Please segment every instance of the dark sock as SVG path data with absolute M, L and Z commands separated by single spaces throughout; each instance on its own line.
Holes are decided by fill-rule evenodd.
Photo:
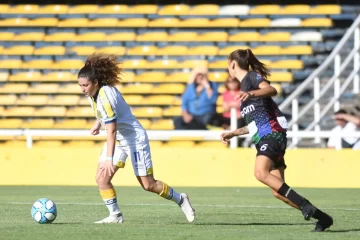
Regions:
M 303 197 L 298 194 L 293 190 L 285 183 L 283 183 L 283 184 L 278 191 L 278 193 L 282 196 L 286 197 L 287 198 L 292 202 L 299 207 L 301 207 L 305 200 Z

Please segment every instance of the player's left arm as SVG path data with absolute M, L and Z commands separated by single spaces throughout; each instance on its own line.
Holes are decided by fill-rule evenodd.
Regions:
M 248 127 L 246 126 L 243 127 L 230 132 L 226 132 L 221 134 L 221 141 L 226 144 L 227 143 L 228 143 L 231 138 L 236 137 L 242 135 L 248 134 L 249 132 Z

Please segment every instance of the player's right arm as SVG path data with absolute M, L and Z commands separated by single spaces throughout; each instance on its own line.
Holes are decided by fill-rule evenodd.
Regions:
M 99 120 L 97 119 L 92 128 L 91 129 L 91 134 L 94 135 L 98 135 L 100 132 L 101 124 Z
M 241 128 L 240 128 L 230 132 L 226 132 L 221 134 L 221 141 L 225 144 L 227 144 L 231 138 L 242 135 L 248 134 L 249 132 L 248 127 L 246 126 Z

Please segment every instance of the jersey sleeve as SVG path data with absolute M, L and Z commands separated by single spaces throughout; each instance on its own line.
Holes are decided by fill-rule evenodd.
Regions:
M 258 73 L 256 72 L 252 72 L 252 74 L 250 76 L 250 81 L 252 88 L 257 89 L 259 88 L 260 83 L 266 81 L 264 82 L 271 83 L 262 76 Z
M 101 112 L 100 110 L 102 120 L 105 124 L 110 123 L 116 121 L 116 110 L 115 112 L 116 106 L 115 108 L 116 102 L 116 95 L 112 92 L 110 88 L 106 88 L 104 87 L 100 89 L 99 94 L 99 98 L 101 106 Z

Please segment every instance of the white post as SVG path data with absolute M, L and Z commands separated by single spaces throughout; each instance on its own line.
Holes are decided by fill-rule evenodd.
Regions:
M 230 125 L 231 131 L 232 131 L 236 130 L 238 126 L 237 125 L 237 109 L 235 108 L 231 108 L 230 113 Z M 237 148 L 238 143 L 238 139 L 239 138 L 235 137 L 230 140 L 230 148 L 234 149 Z
M 340 80 L 339 78 L 340 72 L 341 58 L 339 54 L 338 53 L 335 57 L 334 64 L 334 75 L 337 77 L 334 83 L 334 96 L 337 100 L 334 104 L 334 110 L 335 112 L 339 110 L 340 108 L 340 103 L 338 99 L 339 99 L 340 95 Z
M 292 126 L 292 130 L 294 133 L 295 134 L 292 139 L 292 143 L 295 147 L 296 146 L 298 142 L 298 138 L 299 137 L 295 136 L 298 131 L 298 122 L 297 124 L 298 116 L 298 101 L 297 99 L 293 99 L 292 102 L 292 118 L 294 121 L 293 125 Z
M 320 94 L 320 81 L 318 77 L 317 76 L 314 80 L 314 98 L 316 101 L 315 105 L 314 106 L 314 120 L 316 124 L 314 128 L 315 132 L 316 136 L 315 134 L 314 142 L 318 144 L 319 142 L 320 144 L 321 140 L 319 136 L 320 128 L 319 121 L 320 123 L 320 106 L 319 102 Z
M 354 48 L 358 50 L 355 55 L 354 58 L 354 68 L 357 72 L 357 73 L 354 78 L 353 87 L 353 92 L 354 94 L 358 94 L 359 92 L 360 86 L 360 76 L 359 72 L 360 66 L 360 56 L 359 52 L 360 46 L 360 28 L 356 28 L 354 32 Z
M 32 139 L 32 138 L 31 134 L 27 133 L 26 134 L 26 144 L 27 148 L 32 148 L 32 142 L 33 144 Z

